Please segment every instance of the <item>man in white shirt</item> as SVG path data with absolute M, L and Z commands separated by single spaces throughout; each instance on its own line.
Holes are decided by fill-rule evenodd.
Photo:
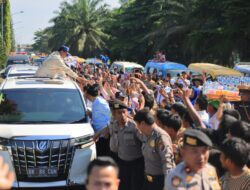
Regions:
M 209 101 L 208 102 L 207 112 L 208 112 L 210 118 L 209 119 L 209 124 L 213 130 L 214 129 L 217 130 L 220 123 L 220 122 L 217 118 L 216 113 L 218 109 L 220 102 L 216 100 L 211 100 Z
M 196 100 L 196 101 L 194 105 L 195 108 L 197 112 L 201 118 L 204 123 L 208 124 L 209 122 L 209 115 L 206 110 L 207 110 L 208 102 L 206 98 L 206 97 L 203 96 L 199 96 Z
M 182 84 L 185 89 L 187 87 L 190 86 L 190 80 L 187 79 L 188 76 L 186 72 L 184 70 L 181 75 L 177 80 L 178 85 L 179 84 Z
M 158 90 L 157 94 L 156 101 L 158 105 L 160 105 L 162 101 L 166 98 L 165 95 L 166 93 L 166 95 L 170 93 L 171 92 L 171 88 L 169 84 L 169 81 L 165 81 L 167 80 L 163 81 L 163 84 L 161 84 L 157 85 L 157 92 Z M 166 91 L 162 93 L 162 90 Z

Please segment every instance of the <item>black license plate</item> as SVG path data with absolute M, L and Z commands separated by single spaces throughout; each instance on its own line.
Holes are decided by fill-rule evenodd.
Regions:
M 28 168 L 27 172 L 27 176 L 31 178 L 43 178 L 56 177 L 58 176 L 58 172 L 57 168 L 51 168 L 45 167 L 47 168 Z

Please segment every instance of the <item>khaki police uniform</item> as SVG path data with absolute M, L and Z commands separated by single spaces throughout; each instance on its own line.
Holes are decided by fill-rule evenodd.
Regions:
M 118 122 L 114 121 L 112 125 L 111 124 L 109 128 L 110 136 L 110 147 L 111 151 L 116 152 L 118 156 L 118 163 L 120 170 L 119 176 L 121 181 L 120 183 L 119 190 L 141 190 L 144 180 L 144 162 L 141 149 L 142 143 L 140 139 L 141 135 L 138 130 L 134 121 L 129 119 L 124 126 L 119 126 Z M 117 100 L 111 104 L 111 109 L 127 109 L 126 105 L 120 101 Z
M 143 190 L 162 190 L 164 186 L 164 175 L 169 173 L 169 171 L 175 167 L 173 152 L 172 147 L 172 142 L 170 137 L 165 131 L 158 127 L 154 127 L 151 136 L 148 137 L 144 136 L 142 151 L 144 157 L 145 163 L 145 167 L 146 179 L 145 181 Z
M 205 166 L 200 173 L 196 173 L 191 171 L 186 165 L 185 162 L 181 162 L 173 171 L 168 174 L 167 179 L 165 182 L 165 190 L 179 190 L 183 189 L 188 190 L 219 190 L 221 189 L 219 184 L 218 179 L 215 168 L 209 164 L 206 164 Z
M 113 117 L 112 119 L 109 126 L 110 142 L 110 149 L 112 152 L 117 154 L 118 152 L 118 141 L 117 139 L 118 135 L 117 137 L 119 127 L 118 124 L 118 123 Z
M 164 190 L 216 190 L 220 190 L 221 188 L 219 184 L 218 179 L 215 168 L 209 164 L 208 163 L 198 172 L 192 171 L 186 164 L 185 159 L 184 161 L 177 165 L 177 167 L 170 172 L 166 177 Z M 202 132 L 198 130 L 193 129 L 189 129 L 185 131 L 183 140 L 184 146 L 187 145 L 195 147 L 206 146 L 211 147 L 212 143 L 210 139 Z
M 109 136 L 110 141 L 109 144 L 110 152 L 110 156 L 118 163 L 119 158 L 118 157 L 118 146 L 117 135 L 116 135 L 118 132 L 118 127 L 119 129 L 118 122 L 113 118 L 112 118 L 110 123 L 108 127 L 108 131 L 110 135 Z

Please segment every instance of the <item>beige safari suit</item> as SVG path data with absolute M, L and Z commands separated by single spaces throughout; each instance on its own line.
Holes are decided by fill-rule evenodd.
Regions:
M 47 77 L 54 78 L 58 75 L 59 76 L 66 77 L 66 74 L 75 79 L 79 76 L 68 67 L 66 66 L 58 51 L 56 51 L 49 55 L 50 56 L 46 59 L 42 65 L 37 71 L 35 75 L 37 77 Z

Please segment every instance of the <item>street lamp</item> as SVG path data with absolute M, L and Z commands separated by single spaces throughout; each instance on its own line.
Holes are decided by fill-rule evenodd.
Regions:
M 20 12 L 16 12 L 12 14 L 11 15 L 11 16 L 24 13 L 24 11 L 18 11 Z

